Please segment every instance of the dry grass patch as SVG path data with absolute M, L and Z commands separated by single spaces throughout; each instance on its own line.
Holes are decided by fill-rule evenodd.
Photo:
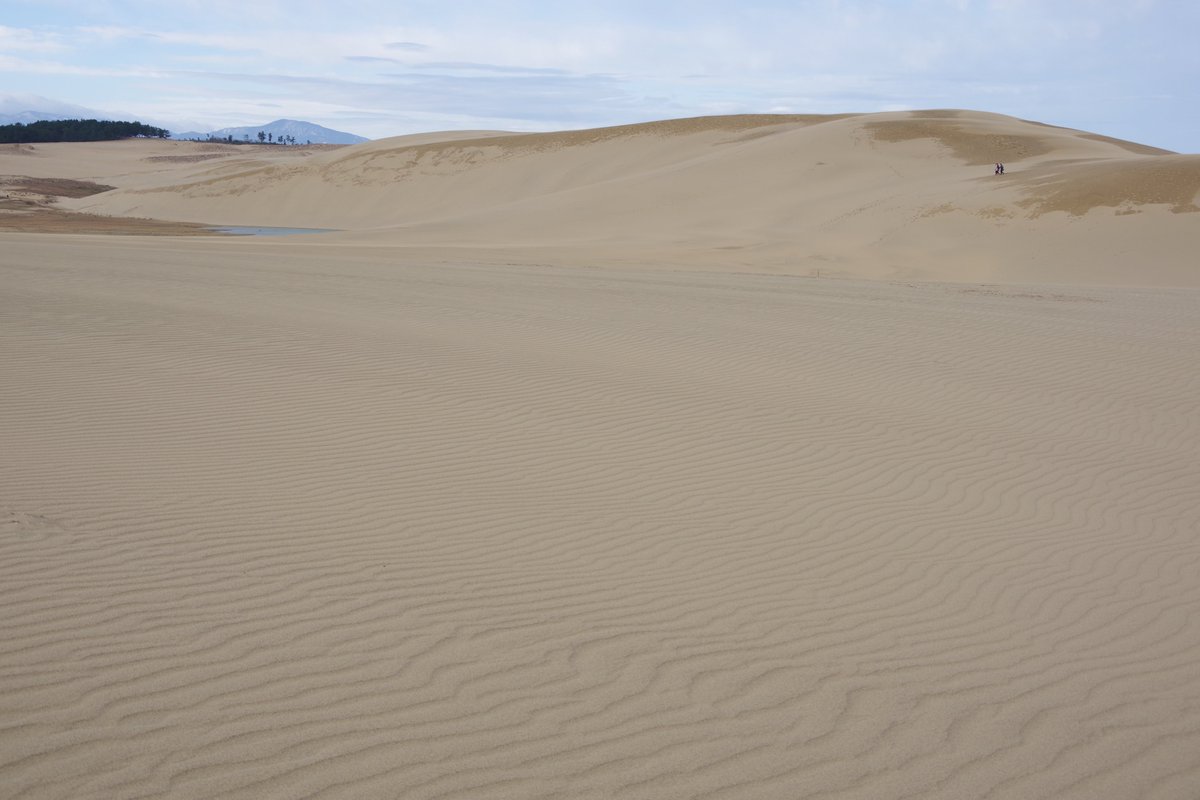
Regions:
M 224 158 L 227 154 L 223 153 L 204 153 L 206 154 L 184 155 L 174 155 L 154 156 L 146 157 L 143 161 L 154 163 L 196 163 L 216 159 Z
M 1195 201 L 1200 191 L 1200 156 L 1186 155 L 1173 155 L 1123 161 L 1080 164 L 1050 175 L 1028 179 L 1027 198 L 1018 203 L 1036 216 L 1056 211 L 1081 216 L 1098 207 L 1112 207 L 1125 214 L 1132 213 L 1134 207 L 1148 205 L 1169 205 L 1174 213 L 1193 213 L 1200 210 Z
M 34 233 L 118 234 L 129 235 L 214 235 L 203 225 L 156 220 L 107 217 L 66 211 L 55 207 L 58 198 L 81 198 L 111 190 L 115 187 L 87 181 L 55 178 L 37 178 L 25 176 L 0 176 L 0 230 Z
M 148 219 L 97 216 L 43 207 L 37 207 L 22 211 L 5 210 L 0 212 L 0 231 L 7 231 L 27 233 L 178 236 L 202 236 L 225 235 L 198 224 Z
M 961 123 L 953 121 L 955 112 L 935 112 L 922 112 L 908 119 L 867 122 L 864 126 L 877 141 L 896 143 L 922 139 L 931 139 L 949 149 L 955 157 L 969 165 L 988 164 L 996 162 L 1014 162 L 1051 152 L 1052 148 L 1046 138 L 1033 135 L 1005 134 L 974 131 Z
M 33 195 L 48 199 L 61 197 L 80 198 L 89 196 L 114 189 L 116 187 L 87 181 L 56 178 L 39 178 L 24 176 L 2 176 L 0 180 L 0 190 L 11 196 L 15 194 Z

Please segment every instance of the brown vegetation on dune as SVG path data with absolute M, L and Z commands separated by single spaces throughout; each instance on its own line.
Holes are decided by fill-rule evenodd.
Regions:
M 114 189 L 115 187 L 89 181 L 57 178 L 18 176 L 0 176 L 0 190 L 5 191 L 10 197 L 15 194 L 51 198 L 62 197 L 79 198 L 89 196 Z
M 82 180 L 21 176 L 7 176 L 0 179 L 0 230 L 31 233 L 119 234 L 130 235 L 208 235 L 214 233 L 202 225 L 147 219 L 109 217 L 66 211 L 53 207 L 58 198 L 83 198 L 111 190 L 115 187 Z
M 948 121 L 951 112 L 942 112 L 946 117 L 928 113 L 899 120 L 885 120 L 868 122 L 863 125 L 877 141 L 897 143 L 921 139 L 931 139 L 951 150 L 954 156 L 968 165 L 988 164 L 998 161 L 1018 161 L 1051 152 L 1051 146 L 1044 138 L 1032 135 L 991 132 L 978 132 L 957 123 Z
M 1200 211 L 1195 201 L 1200 191 L 1200 156 L 1172 155 L 1112 163 L 1091 163 L 1078 165 L 1044 176 L 1027 179 L 1029 197 L 1018 203 L 1036 216 L 1058 210 L 1078 217 L 1098 207 L 1114 207 L 1121 213 L 1136 213 L 1134 206 L 1166 204 L 1176 213 L 1192 213 Z
M 206 154 L 187 155 L 181 156 L 173 155 L 148 157 L 143 160 L 149 163 L 195 163 L 222 158 L 227 154 L 221 153 L 208 153 Z
M 48 208 L 40 208 L 29 211 L 0 210 L 0 230 L 24 233 L 89 234 L 147 236 L 201 236 L 224 235 L 199 224 L 148 219 L 113 217 L 71 212 Z

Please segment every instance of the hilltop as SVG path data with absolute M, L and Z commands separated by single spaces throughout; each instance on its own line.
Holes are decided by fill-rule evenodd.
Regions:
M 582 263 L 633 263 L 790 273 L 928 279 L 1200 283 L 1192 254 L 1200 238 L 1200 156 L 1182 155 L 1098 135 L 980 112 L 943 110 L 836 116 L 755 115 L 699 118 L 557 133 L 457 132 L 385 139 L 285 162 L 248 160 L 183 169 L 151 186 L 123 188 L 70 203 L 87 212 L 219 224 L 249 224 L 344 229 L 372 241 L 408 246 L 470 248 L 486 257 Z M 994 176 L 994 162 L 1007 165 L 1006 175 Z

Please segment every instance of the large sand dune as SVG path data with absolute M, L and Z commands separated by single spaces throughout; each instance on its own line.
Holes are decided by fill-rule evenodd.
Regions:
M 469 247 L 522 262 L 661 265 L 687 268 L 897 278 L 1200 285 L 1195 254 L 1200 237 L 1200 156 L 1183 156 L 1105 137 L 977 112 L 929 111 L 828 117 L 746 116 L 704 118 L 552 134 L 453 134 L 404 137 L 291 159 L 221 161 L 139 180 L 117 191 L 70 202 L 72 207 L 92 212 L 198 222 L 346 229 L 379 244 L 410 247 Z M 992 175 L 997 160 L 1006 163 L 1006 176 Z
M 188 222 L 335 227 L 343 232 L 276 239 L 0 232 L 0 798 L 726 798 L 1196 800 L 1200 779 L 1200 296 L 1197 266 L 1196 158 L 991 115 L 929 112 L 831 118 L 730 117 L 548 135 L 438 134 L 321 150 L 144 142 L 0 148 L 0 212 L 30 229 L 186 233 L 180 224 L 123 221 L 125 214 Z M 838 275 L 941 277 L 953 282 L 851 280 Z M 118 217 L 71 216 L 68 206 Z

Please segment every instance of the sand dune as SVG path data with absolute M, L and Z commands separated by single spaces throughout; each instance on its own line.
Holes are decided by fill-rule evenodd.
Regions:
M 932 111 L 824 117 L 764 115 L 702 118 L 552 134 L 447 134 L 384 140 L 283 162 L 233 162 L 66 203 L 88 212 L 210 223 L 346 229 L 358 233 L 354 240 L 399 247 L 470 247 L 522 263 L 629 264 L 883 278 L 1200 285 L 1194 252 L 1200 237 L 1200 156 L 1181 156 L 1119 140 L 980 112 Z M 1006 162 L 1006 176 L 993 176 L 991 165 Z
M 149 141 L 0 149 L 0 213 L 74 233 L 0 233 L 0 796 L 16 798 L 725 798 L 1194 800 L 1200 781 L 1200 469 L 1197 158 L 993 115 L 950 111 L 827 118 L 730 117 L 555 134 L 438 133 L 324 151 Z M 340 227 L 342 232 L 274 239 L 83 234 L 82 218 L 98 230 L 179 234 L 184 222 Z

